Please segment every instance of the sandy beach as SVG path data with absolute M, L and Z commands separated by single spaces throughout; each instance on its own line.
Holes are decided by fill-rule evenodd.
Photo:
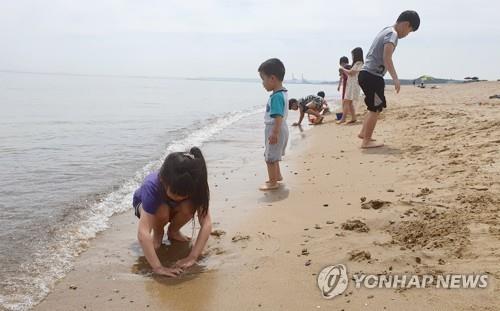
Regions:
M 176 280 L 152 276 L 136 238 L 137 223 L 132 211 L 112 218 L 110 228 L 91 241 L 89 249 L 77 258 L 74 269 L 58 283 L 48 296 L 35 310 L 338 310 L 497 310 L 500 303 L 500 156 L 500 100 L 487 98 L 500 92 L 500 82 L 443 85 L 436 89 L 405 86 L 397 96 L 391 86 L 386 87 L 388 106 L 375 130 L 375 138 L 385 141 L 386 147 L 361 151 L 358 133 L 362 124 L 336 126 L 331 114 L 322 125 L 300 133 L 298 128 L 290 128 L 300 139 L 294 140 L 282 166 L 284 184 L 277 192 L 264 193 L 256 190 L 265 177 L 261 150 L 256 150 L 253 161 L 230 166 L 215 162 L 210 168 L 211 204 L 215 230 L 201 263 Z M 330 300 L 323 299 L 317 285 L 316 276 L 324 266 L 345 263 L 349 273 L 362 272 L 372 274 L 410 274 L 487 273 L 489 283 L 486 289 L 356 289 L 351 282 L 343 295 Z M 165 265 L 187 254 L 190 246 L 180 243 L 162 246 L 160 257 Z M 191 225 L 186 225 L 184 233 L 191 235 Z M 295 120 L 296 114 L 289 114 L 289 125 Z M 357 227 L 347 225 L 354 220 L 359 220 Z M 261 135 L 262 129 L 255 129 L 256 135 Z

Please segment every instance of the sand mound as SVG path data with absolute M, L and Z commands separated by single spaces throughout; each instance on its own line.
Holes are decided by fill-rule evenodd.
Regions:
M 342 224 L 341 227 L 344 230 L 360 232 L 367 232 L 370 230 L 369 229 L 365 223 L 359 220 L 348 220 L 348 221 Z
M 416 215 L 417 220 L 403 221 L 389 229 L 393 239 L 391 243 L 401 245 L 408 249 L 422 248 L 429 249 L 444 248 L 457 257 L 462 257 L 463 252 L 470 243 L 469 238 L 470 232 L 466 225 L 467 223 L 465 218 L 457 212 L 449 212 L 447 211 L 439 212 L 434 208 L 427 207 L 421 210 L 414 210 L 413 214 Z

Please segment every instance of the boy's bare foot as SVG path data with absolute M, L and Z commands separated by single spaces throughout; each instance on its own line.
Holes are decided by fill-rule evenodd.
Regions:
M 358 138 L 363 139 L 365 139 L 363 138 L 365 137 L 360 134 L 358 134 Z M 371 138 L 370 141 L 376 141 L 376 139 Z
M 384 144 L 382 143 L 377 143 L 373 141 L 371 141 L 367 143 L 363 142 L 363 143 L 361 147 L 361 148 L 365 149 L 372 148 L 376 148 L 384 146 Z
M 277 180 L 277 182 L 283 181 L 283 177 L 281 175 Z M 269 180 L 268 180 L 264 183 L 268 184 L 273 183 Z
M 270 181 L 266 181 L 265 183 L 268 185 L 270 184 L 274 184 Z M 280 180 L 276 182 L 278 185 L 280 184 L 281 180 Z
M 168 235 L 169 240 L 174 241 L 174 240 L 176 241 L 183 242 L 187 242 L 191 240 L 191 238 L 184 235 L 179 231 L 174 232 L 168 231 L 167 235 Z
M 260 187 L 259 186 L 259 190 L 264 191 L 275 190 L 279 188 L 280 186 L 280 184 L 276 182 L 274 183 L 266 183 Z

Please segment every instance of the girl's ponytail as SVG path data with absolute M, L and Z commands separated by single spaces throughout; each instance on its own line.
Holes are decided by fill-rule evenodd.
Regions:
M 209 205 L 210 193 L 208 183 L 208 176 L 206 164 L 205 160 L 201 151 L 198 147 L 192 147 L 189 152 L 194 158 L 196 168 L 195 170 L 197 174 L 195 178 L 196 182 L 195 191 L 192 198 L 194 205 L 198 208 L 198 212 L 202 217 L 206 215 L 208 211 Z

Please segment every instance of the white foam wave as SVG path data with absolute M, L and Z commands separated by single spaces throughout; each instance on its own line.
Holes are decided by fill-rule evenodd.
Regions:
M 176 151 L 183 151 L 193 146 L 201 146 L 224 129 L 245 117 L 261 112 L 263 109 L 234 112 L 208 121 L 207 125 L 195 130 L 184 138 L 170 143 L 161 157 L 157 160 L 147 164 L 117 190 L 110 193 L 101 201 L 81 211 L 77 217 L 78 221 L 61 226 L 54 235 L 58 237 L 53 244 L 48 246 L 51 257 L 47 256 L 46 250 L 34 255 L 31 263 L 22 266 L 19 278 L 9 280 L 3 283 L 10 289 L 7 291 L 18 293 L 8 295 L 0 294 L 0 308 L 13 311 L 21 311 L 28 310 L 41 301 L 50 291 L 57 280 L 63 277 L 73 266 L 74 258 L 80 254 L 87 247 L 89 242 L 98 233 L 108 228 L 109 218 L 115 214 L 131 210 L 131 206 L 133 191 L 138 187 L 145 176 L 150 172 L 161 165 L 162 160 L 170 153 Z

